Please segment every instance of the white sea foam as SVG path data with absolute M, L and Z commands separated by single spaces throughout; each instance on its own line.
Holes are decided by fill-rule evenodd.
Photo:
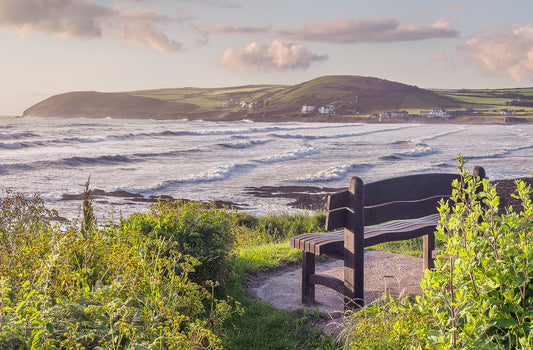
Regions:
M 320 153 L 320 150 L 305 143 L 302 143 L 296 150 L 273 155 L 263 158 L 255 160 L 256 162 L 261 163 L 276 163 L 289 161 L 293 160 L 297 160 L 307 156 Z
M 344 165 L 331 167 L 320 171 L 316 174 L 299 177 L 298 176 L 297 181 L 302 182 L 325 182 L 337 180 L 345 179 L 349 173 L 356 173 L 360 175 L 365 172 L 374 166 L 370 164 L 346 164 Z

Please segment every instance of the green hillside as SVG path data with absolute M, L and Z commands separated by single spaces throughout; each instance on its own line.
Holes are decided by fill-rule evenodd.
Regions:
M 274 85 L 253 85 L 218 88 L 197 88 L 193 87 L 158 89 L 111 93 L 89 92 L 72 92 L 53 96 L 27 109 L 22 116 L 61 117 L 102 117 L 127 118 L 182 119 L 237 120 L 246 118 L 259 121 L 278 120 L 293 120 L 302 117 L 312 120 L 325 120 L 322 115 L 302 115 L 301 111 L 302 105 L 323 106 L 335 106 L 335 115 L 328 116 L 329 121 L 341 120 L 346 121 L 346 117 L 364 117 L 384 111 L 405 110 L 414 115 L 423 110 L 442 108 L 457 112 L 460 118 L 479 118 L 484 117 L 488 120 L 501 119 L 500 110 L 510 108 L 509 101 L 513 101 L 519 117 L 530 118 L 533 112 L 533 88 L 488 90 L 450 90 L 436 89 L 430 90 L 377 78 L 356 76 L 326 76 L 292 86 Z M 254 104 L 243 107 L 243 103 Z
M 325 76 L 285 89 L 264 97 L 264 104 L 267 110 L 282 110 L 294 112 L 299 110 L 305 104 L 320 106 L 334 105 L 339 113 L 352 114 L 358 113 L 367 114 L 388 110 L 408 109 L 419 108 L 423 109 L 442 108 L 453 106 L 454 101 L 444 96 L 440 96 L 431 91 L 412 86 L 376 78 L 353 76 Z

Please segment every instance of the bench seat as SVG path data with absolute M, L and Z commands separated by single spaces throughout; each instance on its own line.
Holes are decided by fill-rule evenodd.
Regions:
M 440 219 L 440 214 L 434 214 L 422 218 L 407 220 L 399 220 L 377 225 L 369 226 L 365 226 L 364 233 L 364 248 L 385 242 L 403 240 L 425 235 L 434 231 Z M 311 233 L 294 236 L 290 239 L 290 247 L 298 249 L 318 255 L 325 255 L 333 253 L 343 253 L 344 249 L 344 229 L 338 231 L 323 233 Z

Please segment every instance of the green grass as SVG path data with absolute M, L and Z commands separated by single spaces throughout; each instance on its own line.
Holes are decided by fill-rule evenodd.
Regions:
M 228 340 L 226 349 L 341 349 L 342 345 L 336 342 L 334 337 L 325 335 L 311 326 L 313 321 L 323 317 L 316 312 L 303 310 L 291 311 L 278 310 L 263 302 L 248 297 L 243 283 L 248 278 L 258 273 L 279 268 L 297 262 L 301 259 L 301 251 L 289 247 L 288 240 L 280 243 L 272 243 L 256 244 L 240 248 L 231 263 L 233 274 L 232 280 L 234 283 L 229 285 L 225 291 L 243 305 L 245 311 L 243 315 L 234 315 L 229 322 L 233 325 L 227 329 Z

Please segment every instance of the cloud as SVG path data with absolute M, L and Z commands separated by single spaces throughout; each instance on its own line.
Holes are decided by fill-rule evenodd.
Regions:
M 131 43 L 141 47 L 150 47 L 155 49 L 160 52 L 169 52 L 182 50 L 183 46 L 182 44 L 169 38 L 164 32 L 155 27 L 159 23 L 169 21 L 170 19 L 156 10 L 145 10 L 135 9 L 121 13 L 116 34 L 116 38 L 122 41 Z
M 486 31 L 468 40 L 458 48 L 459 54 L 466 58 L 469 62 L 478 66 L 484 71 L 489 74 L 496 75 L 506 75 L 519 82 L 525 79 L 533 79 L 533 25 L 529 24 L 522 27 L 509 28 L 499 31 Z
M 450 23 L 446 18 L 438 20 L 433 26 L 429 26 L 422 27 L 412 24 L 401 26 L 398 21 L 393 19 L 380 17 L 371 19 L 361 20 L 353 20 L 341 18 L 329 21 L 321 21 L 307 24 L 299 27 L 288 29 L 278 29 L 274 30 L 274 35 L 278 38 L 284 40 L 291 40 L 336 43 L 376 43 L 406 41 L 413 41 L 440 38 L 455 38 L 458 34 L 457 30 L 449 29 Z
M 44 33 L 54 35 L 63 38 L 71 38 L 92 39 L 101 37 L 105 35 L 104 31 L 109 30 L 114 33 L 115 40 L 131 43 L 143 47 L 149 47 L 161 52 L 174 52 L 182 50 L 182 44 L 169 38 L 162 30 L 158 29 L 158 25 L 169 21 L 182 22 L 187 19 L 173 20 L 156 10 L 142 10 L 138 9 L 122 10 L 126 3 L 120 5 L 113 8 L 98 5 L 86 0 L 0 0 L 0 27 L 7 27 L 15 30 L 25 37 L 37 33 Z
M 429 60 L 438 62 L 441 61 L 449 61 L 450 59 L 444 52 L 440 51 L 435 51 Z
M 12 28 L 18 31 L 21 35 L 26 36 L 39 32 L 44 32 L 64 38 L 74 37 L 87 38 L 94 38 L 102 36 L 102 29 L 104 21 L 116 13 L 113 9 L 84 1 L 76 0 L 0 0 L 0 26 Z
M 299 45 L 289 42 L 278 40 L 274 40 L 270 45 L 266 45 L 253 42 L 243 48 L 225 50 L 219 61 L 224 66 L 237 70 L 245 72 L 262 71 L 279 71 L 297 69 L 306 69 L 314 62 L 321 62 L 328 59 L 327 55 L 316 55 L 307 50 L 303 45 Z

